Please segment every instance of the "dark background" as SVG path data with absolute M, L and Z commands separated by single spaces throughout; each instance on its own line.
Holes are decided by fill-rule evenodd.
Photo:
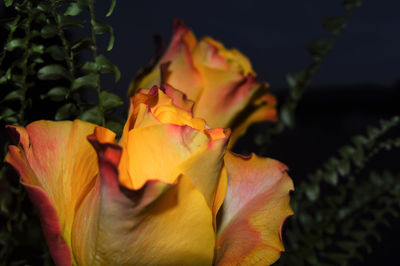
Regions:
M 324 61 L 320 70 L 315 76 L 309 92 L 305 94 L 296 113 L 297 121 L 295 129 L 286 131 L 270 147 L 266 155 L 280 160 L 289 166 L 295 183 L 320 166 L 342 146 L 350 143 L 351 135 L 364 134 L 367 125 L 378 126 L 378 120 L 399 114 L 400 90 L 399 52 L 400 42 L 400 2 L 396 0 L 377 1 L 365 0 L 362 6 L 356 9 L 343 33 L 338 39 L 333 50 Z M 270 82 L 272 92 L 282 102 L 287 94 L 286 73 L 304 69 L 311 62 L 311 58 L 306 51 L 305 46 L 310 40 L 330 36 L 321 26 L 321 19 L 332 16 L 340 16 L 346 14 L 340 0 L 311 0 L 291 1 L 119 1 L 113 15 L 107 21 L 114 28 L 116 39 L 115 46 L 108 56 L 111 61 L 118 66 L 122 74 L 121 80 L 115 85 L 110 81 L 108 86 L 115 86 L 117 94 L 125 97 L 130 80 L 138 70 L 148 62 L 154 53 L 153 34 L 160 34 L 168 45 L 172 30 L 172 19 L 181 18 L 193 30 L 197 38 L 210 36 L 224 43 L 226 47 L 239 49 L 251 60 L 253 67 L 260 79 Z M 380 229 L 383 239 L 382 243 L 372 241 L 374 250 L 361 265 L 398 265 L 400 261 L 397 257 L 397 240 L 400 236 L 399 225 Z M 257 151 L 253 138 L 259 130 L 264 130 L 263 126 L 254 126 L 246 137 L 239 144 L 241 150 Z M 375 164 L 377 168 L 392 169 L 398 165 L 398 158 L 388 155 Z M 393 219 L 393 225 L 398 224 L 400 219 Z M 109 6 L 102 6 L 99 11 L 106 10 Z

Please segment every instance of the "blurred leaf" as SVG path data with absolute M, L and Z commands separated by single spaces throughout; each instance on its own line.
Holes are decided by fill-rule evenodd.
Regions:
M 115 133 L 116 133 L 117 136 L 120 136 L 122 133 L 123 128 L 123 124 L 116 121 L 114 121 L 110 120 L 112 121 L 107 121 L 106 125 L 106 129 L 107 128 L 111 130 Z
M 81 5 L 80 5 L 77 3 L 71 3 L 68 8 L 64 14 L 64 15 L 75 16 L 79 14 L 86 9 Z
M 100 95 L 100 98 L 102 101 L 104 109 L 107 109 L 122 105 L 123 103 L 119 96 L 115 94 L 106 91 L 102 91 Z
M 329 184 L 333 185 L 337 185 L 338 181 L 338 177 L 336 172 L 335 171 L 331 171 L 326 174 L 325 179 Z
M 99 125 L 102 123 L 102 115 L 99 107 L 97 106 L 95 106 L 91 108 L 82 113 L 79 117 L 79 119 Z
M 72 103 L 67 103 L 58 109 L 55 115 L 55 120 L 63 120 L 68 119 L 77 112 L 77 107 Z
M 42 67 L 38 72 L 38 78 L 42 80 L 59 80 L 57 79 L 64 78 L 68 79 L 70 78 L 69 74 L 66 69 L 62 66 L 61 65 L 53 64 L 54 65 L 50 65 Z
M 330 39 L 317 39 L 312 41 L 306 46 L 306 48 L 307 50 L 314 59 L 314 60 L 318 60 L 317 61 L 326 56 L 326 54 L 330 51 L 333 46 L 333 44 L 334 40 Z
M 111 5 L 109 10 L 107 14 L 106 13 L 106 17 L 109 17 L 113 12 L 116 4 L 116 0 L 111 0 Z
M 319 194 L 320 190 L 318 185 L 314 184 L 311 185 L 306 187 L 306 194 L 309 200 L 311 201 L 315 201 L 319 196 Z
M 89 51 L 93 51 L 94 47 L 94 45 L 92 39 L 87 37 L 85 37 L 77 41 L 73 44 L 71 48 L 74 53 L 77 53 L 84 49 L 88 49 Z
M 112 50 L 114 43 L 114 37 L 113 28 L 107 24 L 101 21 L 96 19 L 92 19 L 92 25 L 94 29 L 94 32 L 99 35 L 106 33 L 107 33 L 111 36 L 110 37 L 109 43 L 107 49 L 108 51 Z
M 52 24 L 48 24 L 44 26 L 43 27 L 41 30 L 41 36 L 46 39 L 56 36 L 58 32 L 56 25 Z
M 6 7 L 10 7 L 13 3 L 13 0 L 4 0 L 5 5 Z
M 342 0 L 342 2 L 343 6 L 347 9 L 352 9 L 358 6 L 361 6 L 362 2 L 362 0 Z
M 96 74 L 89 74 L 78 78 L 73 81 L 72 85 L 72 89 L 73 91 L 78 90 L 84 88 L 92 89 L 96 89 L 98 85 L 97 82 L 97 78 L 98 78 Z
M 82 65 L 81 70 L 82 72 L 87 74 L 92 73 L 97 73 L 97 64 L 93 62 L 86 62 Z
M 334 34 L 339 34 L 341 31 L 345 26 L 347 22 L 347 19 L 343 17 L 330 17 L 322 20 L 322 24 L 325 29 L 330 32 Z
M 31 49 L 31 50 L 33 53 L 42 54 L 44 51 L 44 47 L 45 46 L 41 45 L 32 44 Z
M 73 27 L 84 27 L 84 22 L 81 21 L 71 16 L 58 14 L 58 20 L 60 24 L 60 27 L 64 29 L 66 28 Z
M 25 40 L 23 39 L 15 38 L 17 39 L 12 39 L 11 41 L 7 43 L 5 49 L 6 47 L 7 51 L 12 51 L 16 48 L 24 49 L 25 47 Z
M 46 98 L 50 98 L 52 101 L 56 101 L 56 102 L 65 100 L 66 96 L 68 93 L 68 89 L 64 87 L 55 87 L 48 91 L 47 94 L 41 96 L 42 99 Z
M 5 119 L 3 118 L 9 117 L 15 114 L 16 114 L 16 112 L 10 108 L 6 108 L 8 107 L 4 108 L 2 107 L 0 110 L 0 120 Z
M 36 9 L 45 13 L 51 13 L 51 7 L 48 1 L 40 1 L 37 6 Z
M 304 71 L 300 71 L 300 72 L 291 73 L 287 74 L 286 79 L 288 84 L 290 88 L 295 88 L 301 86 L 300 82 L 304 80 L 305 78 L 305 73 Z
M 57 61 L 63 61 L 65 59 L 64 54 L 63 48 L 57 45 L 54 45 L 47 47 L 45 51 L 47 53 L 49 53 L 52 58 Z
M 114 73 L 115 75 L 115 82 L 117 82 L 120 78 L 120 72 L 118 68 L 108 60 L 105 56 L 101 55 L 100 55 L 96 57 L 96 62 L 98 70 L 102 73 Z
M 23 98 L 23 91 L 21 90 L 13 90 L 2 99 L 2 102 L 9 101 L 17 100 L 21 101 Z
M 292 103 L 282 106 L 280 116 L 282 123 L 291 128 L 294 126 L 294 109 L 295 107 Z

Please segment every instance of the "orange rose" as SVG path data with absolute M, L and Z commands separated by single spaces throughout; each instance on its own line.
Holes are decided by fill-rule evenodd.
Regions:
M 257 157 L 243 158 L 225 151 L 230 131 L 221 129 L 208 129 L 204 120 L 191 116 L 192 103 L 184 99 L 182 94 L 170 87 L 160 90 L 155 87 L 148 94 L 138 93 L 132 98 L 129 118 L 120 141 L 116 143 L 115 134 L 107 129 L 80 120 L 59 122 L 37 121 L 24 128 L 19 126 L 8 126 L 16 145 L 10 147 L 6 160 L 20 173 L 22 183 L 40 214 L 43 231 L 52 256 L 57 265 L 230 265 L 239 263 L 267 265 L 275 262 L 283 249 L 280 232 L 282 223 L 292 212 L 289 205 L 289 191 L 293 189 L 292 181 L 286 173 L 287 169 L 283 164 L 271 159 Z
M 196 103 L 194 107 L 194 115 L 205 119 L 212 128 L 219 127 L 232 129 L 231 143 L 235 142 L 239 136 L 243 135 L 251 123 L 263 121 L 276 121 L 275 97 L 268 93 L 268 84 L 258 82 L 249 60 L 236 49 L 227 49 L 219 42 L 207 36 L 198 42 L 192 32 L 181 21 L 174 21 L 174 33 L 170 43 L 165 53 L 148 74 L 140 75 L 133 81 L 130 90 L 130 96 L 139 89 L 148 89 L 155 85 L 167 83 L 186 94 L 188 98 Z

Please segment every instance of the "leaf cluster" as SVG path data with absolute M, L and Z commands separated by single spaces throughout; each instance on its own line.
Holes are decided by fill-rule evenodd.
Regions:
M 4 128 L 4 124 L 15 124 L 24 126 L 33 121 L 40 119 L 63 120 L 76 118 L 105 126 L 118 133 L 122 131 L 122 121 L 114 115 L 116 108 L 124 103 L 117 94 L 101 89 L 101 74 L 114 73 L 116 83 L 120 77 L 119 69 L 109 61 L 104 54 L 99 53 L 96 42 L 96 36 L 103 34 L 110 35 L 107 51 L 113 48 L 114 36 L 112 27 L 95 16 L 95 0 L 47 0 L 43 1 L 33 0 L 4 0 L 8 17 L 2 20 L 0 31 L 6 35 L 0 55 L 0 126 Z M 43 243 L 38 221 L 35 217 L 30 204 L 13 171 L 3 163 L 0 172 L 0 215 L 1 219 L 0 230 L 0 261 L 7 265 L 13 264 L 20 265 L 37 261 L 37 264 L 50 263 L 48 255 L 42 256 L 26 253 L 31 258 L 23 258 L 19 253 L 20 243 L 29 243 L 24 238 L 23 231 L 38 235 L 30 235 L 27 240 L 33 240 Z M 111 0 L 110 8 L 106 16 L 111 16 L 117 0 Z M 5 143 L 5 150 L 0 154 L 3 161 L 9 143 Z M 84 53 L 91 55 L 91 59 L 82 60 Z M 76 32 L 85 32 L 82 37 Z M 36 245 L 32 243 L 28 249 Z M 39 249 L 44 248 L 40 244 Z
M 296 185 L 296 191 L 293 195 L 292 207 L 297 215 L 290 221 L 286 232 L 288 236 L 288 254 L 283 257 L 282 264 L 287 265 L 347 265 L 356 260 L 362 260 L 366 251 L 371 252 L 371 238 L 380 240 L 380 236 L 376 229 L 382 224 L 389 225 L 391 216 L 400 216 L 400 197 L 398 180 L 400 176 L 389 172 L 381 174 L 373 171 L 368 174 L 362 171 L 373 157 L 382 151 L 389 151 L 395 148 L 400 148 L 400 138 L 384 137 L 389 130 L 399 126 L 400 118 L 396 116 L 389 121 L 382 121 L 379 128 L 369 127 L 366 135 L 358 135 L 352 138 L 352 144 L 340 148 L 337 156 L 331 158 L 320 168 Z

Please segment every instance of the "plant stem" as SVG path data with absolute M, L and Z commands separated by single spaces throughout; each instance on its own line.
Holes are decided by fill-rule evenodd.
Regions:
M 26 36 L 25 37 L 23 67 L 23 83 L 21 104 L 19 112 L 19 121 L 20 125 L 24 125 L 25 123 L 25 117 L 24 119 L 26 104 L 26 94 L 28 89 L 27 87 L 28 65 L 28 61 L 30 53 L 29 47 L 31 36 L 31 25 L 33 17 L 33 13 L 32 12 L 28 12 L 28 16 L 25 31 Z M 32 8 L 32 4 L 28 1 L 28 9 Z
M 91 18 L 91 33 L 93 45 L 92 54 L 93 52 L 93 59 L 96 60 L 97 56 L 97 55 L 96 34 L 94 29 L 95 23 L 94 1 L 95 0 L 90 0 L 89 2 L 89 6 Z M 101 92 L 100 75 L 101 74 L 97 73 L 96 78 L 97 86 L 98 102 L 98 106 L 100 110 L 101 118 L 101 122 L 102 126 L 105 126 L 105 120 L 103 102 L 101 98 Z
M 66 96 L 66 99 L 68 99 L 70 94 L 72 90 L 72 85 L 73 81 L 75 78 L 75 69 L 74 64 L 72 59 L 72 55 L 69 50 L 69 47 L 68 42 L 64 34 L 64 32 L 60 25 L 60 22 L 59 17 L 56 11 L 56 5 L 55 0 L 50 0 L 51 12 L 57 27 L 57 34 L 61 40 L 63 48 L 64 56 L 67 65 L 70 78 L 70 87 Z

